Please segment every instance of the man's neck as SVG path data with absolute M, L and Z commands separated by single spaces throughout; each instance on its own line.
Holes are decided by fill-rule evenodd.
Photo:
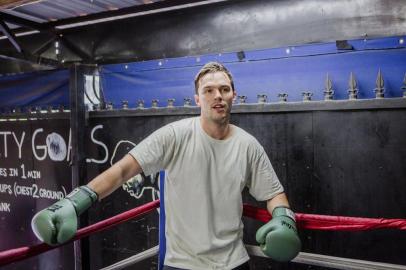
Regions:
M 201 117 L 201 126 L 204 131 L 208 135 L 213 138 L 219 140 L 224 140 L 228 138 L 231 134 L 231 126 L 228 119 L 223 123 L 219 123 L 206 120 Z

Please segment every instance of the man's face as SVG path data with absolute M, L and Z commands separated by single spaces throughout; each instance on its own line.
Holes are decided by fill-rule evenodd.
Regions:
M 199 84 L 198 93 L 195 97 L 195 101 L 198 106 L 201 107 L 201 116 L 206 120 L 217 123 L 222 124 L 228 121 L 232 105 L 232 101 L 236 95 L 235 91 L 232 88 L 230 80 L 227 75 L 223 72 L 215 72 L 213 73 L 209 73 L 205 75 L 199 80 Z

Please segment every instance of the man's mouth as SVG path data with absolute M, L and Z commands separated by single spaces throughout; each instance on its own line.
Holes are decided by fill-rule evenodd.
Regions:
M 217 109 L 223 109 L 226 107 L 222 104 L 214 104 L 216 105 L 212 106 L 212 108 Z

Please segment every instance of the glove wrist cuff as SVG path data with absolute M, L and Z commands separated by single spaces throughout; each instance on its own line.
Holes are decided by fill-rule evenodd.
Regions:
M 295 215 L 293 211 L 289 208 L 284 206 L 278 206 L 274 208 L 272 212 L 272 217 L 283 216 L 289 217 L 290 218 L 295 222 L 296 222 Z
M 78 216 L 88 209 L 98 198 L 98 197 L 97 193 L 93 191 L 93 190 L 86 186 L 81 186 L 76 188 L 71 192 L 65 198 L 71 201 L 75 209 Z

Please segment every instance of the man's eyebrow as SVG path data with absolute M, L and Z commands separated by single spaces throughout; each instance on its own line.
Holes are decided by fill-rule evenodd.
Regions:
M 231 86 L 227 84 L 208 84 L 204 86 L 203 89 L 215 87 L 223 88 L 226 87 L 231 88 Z

